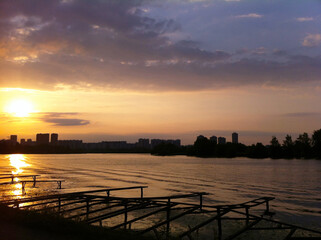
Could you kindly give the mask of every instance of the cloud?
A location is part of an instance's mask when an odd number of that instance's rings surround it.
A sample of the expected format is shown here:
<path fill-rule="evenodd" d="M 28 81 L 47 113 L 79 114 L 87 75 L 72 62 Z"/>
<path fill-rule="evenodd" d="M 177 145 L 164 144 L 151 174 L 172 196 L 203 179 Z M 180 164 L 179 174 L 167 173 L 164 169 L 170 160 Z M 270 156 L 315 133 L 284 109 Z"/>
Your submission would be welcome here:
<path fill-rule="evenodd" d="M 289 117 L 301 118 L 308 117 L 319 117 L 321 116 L 321 112 L 296 112 L 292 113 L 288 113 L 284 114 L 284 116 Z"/>
<path fill-rule="evenodd" d="M 295 21 L 301 22 L 305 22 L 312 21 L 315 19 L 312 17 L 300 17 L 295 19 L 297 20 Z"/>
<path fill-rule="evenodd" d="M 321 34 L 308 34 L 304 39 L 302 43 L 303 46 L 308 47 L 316 47 L 320 45 L 321 43 Z"/>
<path fill-rule="evenodd" d="M 234 16 L 237 18 L 261 18 L 264 16 L 256 13 L 248 13 L 250 14 L 240 15 Z"/>
<path fill-rule="evenodd" d="M 67 116 L 74 116 L 79 114 L 77 113 L 69 113 L 52 112 L 48 113 L 38 113 L 39 117 L 40 120 L 44 122 L 51 123 L 55 126 L 81 126 L 90 124 L 90 121 L 82 119 L 74 118 L 70 118 Z"/>
<path fill-rule="evenodd" d="M 60 86 L 67 86 L 84 89 L 91 88 L 126 89 L 141 91 L 192 91 L 216 89 L 234 86 L 273 84 L 277 86 L 290 85 L 310 81 L 320 81 L 321 69 L 321 57 L 290 56 L 279 49 L 270 61 L 268 48 L 258 48 L 245 50 L 249 54 L 231 53 L 221 50 L 209 50 L 202 48 L 202 43 L 187 37 L 180 41 L 173 41 L 167 35 L 181 33 L 182 28 L 178 22 L 169 18 L 154 18 L 144 11 L 146 0 L 120 1 L 113 0 L 103 1 L 51 1 L 33 0 L 29 5 L 21 1 L 2 0 L 0 4 L 0 87 L 12 87 L 55 90 Z M 240 18 L 258 18 L 263 16 L 256 13 L 252 13 L 245 15 L 239 15 Z M 63 116 L 51 116 L 53 123 L 58 124 L 56 118 L 68 118 Z M 69 116 L 68 119 L 84 120 Z M 313 40 L 307 39 L 310 46 Z"/>

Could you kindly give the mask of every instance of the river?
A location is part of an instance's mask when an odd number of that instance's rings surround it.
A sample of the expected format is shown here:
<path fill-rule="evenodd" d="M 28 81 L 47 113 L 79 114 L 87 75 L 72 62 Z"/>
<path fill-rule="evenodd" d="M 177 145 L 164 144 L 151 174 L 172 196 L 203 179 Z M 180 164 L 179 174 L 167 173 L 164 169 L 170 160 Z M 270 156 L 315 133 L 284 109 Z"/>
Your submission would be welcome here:
<path fill-rule="evenodd" d="M 145 196 L 157 196 L 196 192 L 209 192 L 204 198 L 204 204 L 229 204 L 238 203 L 264 196 L 269 196 L 277 198 L 271 204 L 271 210 L 276 212 L 275 219 L 298 225 L 321 230 L 321 160 L 284 160 L 236 158 L 231 159 L 219 158 L 208 158 L 204 159 L 195 157 L 179 156 L 162 157 L 145 154 L 56 154 L 48 155 L 44 154 L 26 155 L 0 155 L 0 170 L 2 174 L 16 172 L 23 174 L 40 174 L 42 179 L 65 179 L 61 192 L 79 191 L 110 187 L 123 187 L 139 185 L 148 185 L 144 193 Z M 36 188 L 27 188 L 27 195 L 44 192 L 58 191 L 53 183 L 39 183 Z M 1 196 L 14 195 L 21 198 L 19 186 L 0 186 Z"/>

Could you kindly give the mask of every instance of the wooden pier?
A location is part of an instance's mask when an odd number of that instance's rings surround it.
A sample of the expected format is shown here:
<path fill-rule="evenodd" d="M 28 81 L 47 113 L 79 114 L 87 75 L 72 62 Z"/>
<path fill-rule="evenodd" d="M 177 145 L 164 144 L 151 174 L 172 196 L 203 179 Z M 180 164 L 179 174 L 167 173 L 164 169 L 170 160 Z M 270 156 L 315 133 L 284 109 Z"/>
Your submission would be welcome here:
<path fill-rule="evenodd" d="M 32 187 L 36 187 L 37 182 L 38 183 L 51 182 L 56 182 L 57 184 L 57 188 L 60 189 L 62 188 L 62 182 L 66 181 L 65 180 L 57 179 L 36 179 L 41 175 L 33 174 L 27 174 L 29 175 L 23 174 L 25 175 L 17 174 L 0 174 L 0 180 L 5 179 L 11 179 L 11 181 L 7 182 L 0 182 L 0 187 L 1 185 L 5 185 L 16 184 L 21 183 L 21 186 L 22 194 L 26 194 L 25 189 L 27 183 L 32 183 Z M 31 180 L 24 180 L 26 178 L 31 178 Z M 15 181 L 16 177 L 18 180 Z M 24 179 L 23 180 L 19 180 L 22 179 Z"/>
<path fill-rule="evenodd" d="M 96 190 L 42 196 L 2 201 L 0 203 L 6 206 L 39 212 L 49 212 L 71 220 L 84 222 L 88 224 L 100 225 L 112 229 L 130 229 L 136 232 L 137 235 L 148 235 L 152 236 L 156 239 L 169 239 L 174 236 L 177 239 L 202 239 L 202 232 L 209 228 L 213 230 L 210 239 L 228 240 L 237 239 L 257 239 L 255 234 L 265 235 L 269 238 L 269 234 L 277 232 L 280 237 L 275 239 L 316 239 L 321 239 L 321 232 L 277 221 L 270 218 L 274 215 L 270 211 L 270 202 L 275 198 L 269 197 L 264 197 L 245 202 L 239 204 L 227 205 L 208 205 L 204 204 L 204 197 L 208 193 L 202 192 L 155 197 L 144 197 L 144 190 L 148 186 L 131 186 L 133 187 L 115 188 L 108 188 Z M 138 190 L 137 197 L 120 197 L 116 195 L 119 192 L 129 191 Z M 257 214 L 259 210 L 261 213 Z"/>

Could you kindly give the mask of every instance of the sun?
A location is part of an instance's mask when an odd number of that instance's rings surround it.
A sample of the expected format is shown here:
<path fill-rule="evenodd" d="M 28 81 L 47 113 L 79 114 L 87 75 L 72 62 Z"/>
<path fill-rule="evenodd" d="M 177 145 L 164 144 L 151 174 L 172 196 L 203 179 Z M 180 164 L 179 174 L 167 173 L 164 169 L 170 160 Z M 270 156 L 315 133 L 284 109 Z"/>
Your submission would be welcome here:
<path fill-rule="evenodd" d="M 30 113 L 34 112 L 34 108 L 33 104 L 29 100 L 23 99 L 18 99 L 14 100 L 7 105 L 5 109 L 6 112 L 11 114 L 16 117 L 28 117 Z"/>

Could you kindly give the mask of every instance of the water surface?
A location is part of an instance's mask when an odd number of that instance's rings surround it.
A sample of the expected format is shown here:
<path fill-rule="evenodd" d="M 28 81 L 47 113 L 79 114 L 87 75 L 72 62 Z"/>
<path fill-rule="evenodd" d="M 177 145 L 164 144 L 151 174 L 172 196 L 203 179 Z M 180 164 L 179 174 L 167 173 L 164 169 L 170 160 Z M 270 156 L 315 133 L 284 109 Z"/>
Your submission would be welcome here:
<path fill-rule="evenodd" d="M 214 158 L 203 159 L 194 157 L 181 156 L 165 157 L 152 156 L 148 154 L 56 154 L 49 155 L 40 154 L 38 155 L 0 155 L 0 166 L 1 174 L 19 171 L 20 174 L 40 174 L 43 179 L 53 178 L 66 179 L 61 192 L 89 190 L 106 187 L 123 187 L 139 185 L 145 185 L 149 187 L 145 191 L 145 196 L 153 196 L 168 195 L 203 191 L 211 194 L 204 198 L 205 204 L 229 204 L 238 203 L 264 196 L 271 196 L 276 198 L 271 205 L 271 209 L 277 213 L 275 218 L 284 221 L 321 230 L 321 161 L 315 160 L 282 160 L 235 158 L 234 159 Z M 26 188 L 27 195 L 57 191 L 55 183 L 39 183 L 36 188 Z M 21 186 L 17 184 L 8 186 L 0 186 L 2 197 L 9 194 L 21 197 Z M 130 192 L 126 195 L 138 194 Z"/>

